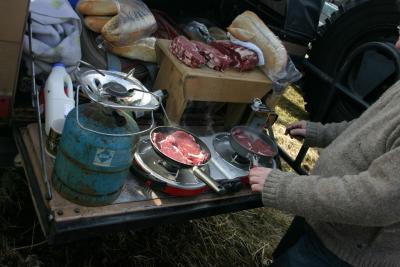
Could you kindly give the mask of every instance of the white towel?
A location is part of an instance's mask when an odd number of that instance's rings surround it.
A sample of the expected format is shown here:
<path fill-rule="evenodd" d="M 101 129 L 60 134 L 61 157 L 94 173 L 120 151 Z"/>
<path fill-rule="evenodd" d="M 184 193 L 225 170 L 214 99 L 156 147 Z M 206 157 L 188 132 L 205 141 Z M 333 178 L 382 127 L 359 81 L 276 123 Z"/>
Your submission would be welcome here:
<path fill-rule="evenodd" d="M 238 39 L 233 36 L 228 32 L 228 37 L 229 37 L 231 42 L 242 46 L 247 48 L 253 51 L 257 54 L 259 62 L 258 61 L 258 66 L 261 66 L 265 64 L 265 59 L 262 50 L 256 45 L 254 43 L 242 41 Z"/>
<path fill-rule="evenodd" d="M 81 58 L 80 35 L 82 28 L 80 19 L 67 0 L 31 0 L 30 7 L 32 22 L 32 48 L 36 63 L 35 68 L 36 74 L 43 72 L 50 73 L 53 63 L 62 62 L 66 67 L 67 71 L 71 72 Z M 25 55 L 24 58 L 30 71 L 30 62 L 29 51 L 29 39 L 27 31 L 24 37 L 24 44 L 23 46 Z"/>

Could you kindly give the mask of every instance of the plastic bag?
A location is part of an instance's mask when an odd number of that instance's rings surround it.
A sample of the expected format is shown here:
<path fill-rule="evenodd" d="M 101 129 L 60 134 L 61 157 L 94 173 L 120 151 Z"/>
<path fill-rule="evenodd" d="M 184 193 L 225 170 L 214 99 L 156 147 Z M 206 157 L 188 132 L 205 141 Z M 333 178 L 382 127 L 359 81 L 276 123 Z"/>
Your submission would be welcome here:
<path fill-rule="evenodd" d="M 266 105 L 270 108 L 274 108 L 288 87 L 290 83 L 296 82 L 302 78 L 302 74 L 298 71 L 289 56 L 286 67 L 281 71 L 277 73 L 268 73 L 267 75 L 273 83 L 272 85 L 272 89 L 271 93 L 267 95 L 266 101 Z"/>
<path fill-rule="evenodd" d="M 302 78 L 302 74 L 298 71 L 291 59 L 289 56 L 288 61 L 286 67 L 281 71 L 277 73 L 271 73 L 267 75 L 271 80 L 273 83 L 272 89 L 278 94 L 283 94 L 285 90 L 289 85 L 291 83 L 292 83 L 296 82 Z"/>
<path fill-rule="evenodd" d="M 114 16 L 111 20 L 106 23 L 102 29 L 102 34 L 105 40 L 116 46 L 127 45 L 133 44 L 136 41 L 149 36 L 157 30 L 157 24 L 153 15 L 147 6 L 141 0 L 113 0 L 116 2 L 118 9 L 118 15 Z"/>
<path fill-rule="evenodd" d="M 106 43 L 106 48 L 111 52 L 119 56 L 131 59 L 138 60 L 155 63 L 157 58 L 156 59 L 156 55 L 155 48 L 156 38 L 152 37 L 146 37 L 148 38 L 143 38 L 131 44 L 124 46 L 114 46 L 110 43 Z"/>
<path fill-rule="evenodd" d="M 206 26 L 206 25 L 203 24 L 196 21 L 191 21 L 191 22 L 185 25 L 183 29 L 184 33 L 192 40 L 199 41 L 207 43 L 209 43 L 216 40 L 210 34 Z"/>

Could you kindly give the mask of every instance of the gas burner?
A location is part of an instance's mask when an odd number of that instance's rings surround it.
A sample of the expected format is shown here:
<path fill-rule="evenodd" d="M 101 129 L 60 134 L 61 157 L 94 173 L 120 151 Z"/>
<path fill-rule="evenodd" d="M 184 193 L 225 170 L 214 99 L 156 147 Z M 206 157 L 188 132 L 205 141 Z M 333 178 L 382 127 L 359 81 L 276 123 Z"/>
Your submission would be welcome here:
<path fill-rule="evenodd" d="M 221 158 L 232 166 L 236 167 L 243 170 L 248 171 L 250 168 L 250 160 L 239 155 L 232 147 L 229 140 L 229 133 L 219 133 L 221 134 L 216 134 L 213 140 L 213 146 L 216 152 Z M 275 162 L 261 162 L 260 160 L 259 165 L 267 167 L 275 167 Z"/>
<path fill-rule="evenodd" d="M 213 140 L 213 145 L 216 152 L 221 158 L 231 165 L 235 167 L 239 168 L 243 170 L 249 170 L 250 166 L 250 161 L 247 159 L 242 157 L 236 153 L 233 149 L 230 144 L 229 137 L 229 133 L 222 133 L 216 135 Z"/>
<path fill-rule="evenodd" d="M 164 160 L 160 160 L 156 162 L 164 168 L 172 175 L 177 176 L 179 171 L 179 168 L 176 167 L 171 165 L 172 164 L 168 164 L 168 162 Z"/>
<path fill-rule="evenodd" d="M 140 141 L 134 154 L 134 158 L 138 166 L 142 169 L 148 174 L 148 178 L 159 181 L 167 183 L 169 185 L 177 188 L 193 190 L 205 187 L 205 184 L 201 180 L 197 179 L 193 173 L 192 168 L 184 168 L 178 169 L 165 162 L 159 155 L 157 155 L 152 146 L 150 140 L 147 138 Z M 209 175 L 210 169 L 208 165 L 205 165 L 200 168 Z"/>
<path fill-rule="evenodd" d="M 233 162 L 235 162 L 242 165 L 248 165 L 250 164 L 250 160 L 248 158 L 242 157 L 242 156 L 235 152 L 231 155 L 231 157 Z"/>
<path fill-rule="evenodd" d="M 103 90 L 109 94 L 110 95 L 116 97 L 125 97 L 130 96 L 130 94 L 126 87 L 121 85 L 121 84 L 114 82 L 109 82 L 103 85 Z"/>

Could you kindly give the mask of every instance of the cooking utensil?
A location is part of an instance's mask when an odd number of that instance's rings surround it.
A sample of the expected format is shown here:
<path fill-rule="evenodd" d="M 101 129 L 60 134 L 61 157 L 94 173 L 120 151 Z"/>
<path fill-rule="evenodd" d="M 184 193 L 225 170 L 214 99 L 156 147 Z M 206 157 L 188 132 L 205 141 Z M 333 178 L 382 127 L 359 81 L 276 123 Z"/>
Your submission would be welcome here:
<path fill-rule="evenodd" d="M 192 168 L 193 173 L 196 177 L 202 181 L 215 191 L 216 193 L 220 194 L 224 194 L 226 191 L 224 187 L 219 184 L 211 177 L 207 174 L 202 171 L 201 168 L 203 166 L 211 159 L 211 152 L 205 143 L 199 138 L 186 130 L 177 127 L 167 126 L 161 126 L 153 129 L 150 133 L 150 138 L 152 146 L 154 150 L 159 156 L 165 160 L 167 164 L 179 170 L 181 168 Z M 173 133 L 177 131 L 182 131 L 190 135 L 194 138 L 196 143 L 200 145 L 200 148 L 204 151 L 208 153 L 209 157 L 203 163 L 198 165 L 188 164 L 177 161 L 166 155 L 162 152 L 152 138 L 155 133 L 160 133 L 168 135 Z"/>
<path fill-rule="evenodd" d="M 245 126 L 236 126 L 231 129 L 229 139 L 231 145 L 234 150 L 241 156 L 249 159 L 253 166 L 257 166 L 259 160 L 270 162 L 278 153 L 278 149 L 274 141 L 268 136 L 260 132 L 253 128 Z M 253 140 L 260 139 L 272 148 L 273 154 L 268 156 L 251 150 L 242 145 L 235 137 L 234 134 L 236 131 L 240 131 L 252 138 Z"/>

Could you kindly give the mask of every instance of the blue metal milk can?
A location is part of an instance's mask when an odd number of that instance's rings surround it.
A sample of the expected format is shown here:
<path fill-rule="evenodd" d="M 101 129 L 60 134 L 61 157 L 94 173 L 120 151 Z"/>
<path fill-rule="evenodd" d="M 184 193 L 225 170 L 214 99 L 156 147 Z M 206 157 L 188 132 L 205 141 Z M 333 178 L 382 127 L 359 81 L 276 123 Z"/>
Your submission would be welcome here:
<path fill-rule="evenodd" d="M 96 131 L 109 133 L 111 135 L 103 135 L 83 129 L 78 125 L 76 116 L 75 114 L 76 110 L 72 110 L 67 116 L 55 163 L 53 174 L 53 184 L 57 191 L 64 197 L 74 202 L 91 206 L 103 205 L 113 202 L 120 194 L 132 160 L 133 150 L 138 140 L 137 135 L 127 136 L 117 136 L 129 132 L 139 132 L 139 129 L 135 121 L 123 111 L 117 111 L 105 108 L 95 103 L 79 105 L 79 120 L 83 125 Z"/>

